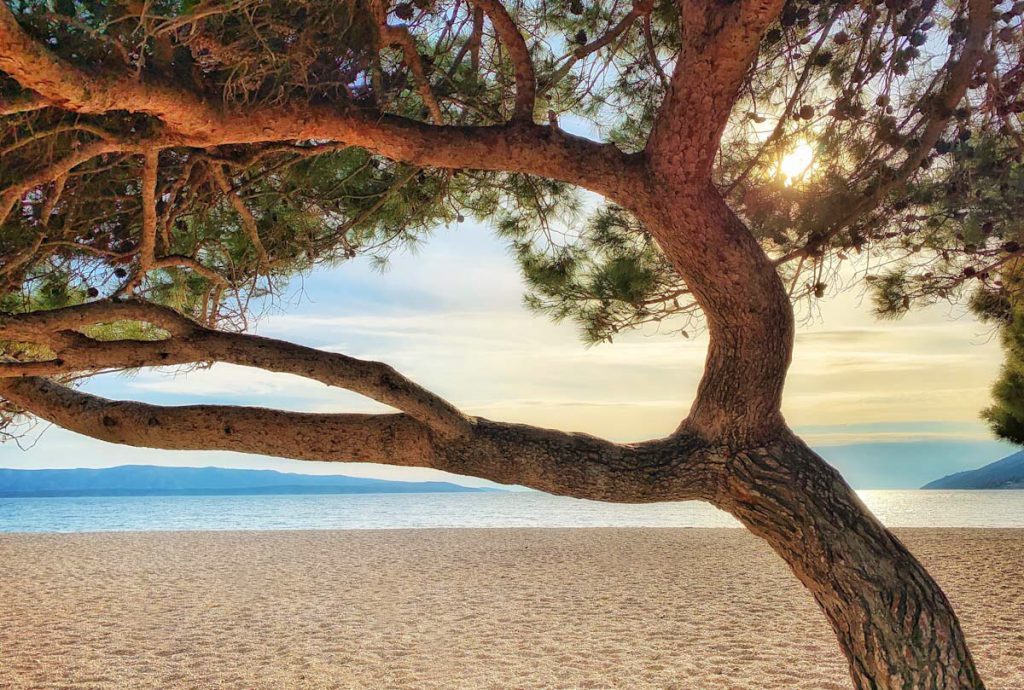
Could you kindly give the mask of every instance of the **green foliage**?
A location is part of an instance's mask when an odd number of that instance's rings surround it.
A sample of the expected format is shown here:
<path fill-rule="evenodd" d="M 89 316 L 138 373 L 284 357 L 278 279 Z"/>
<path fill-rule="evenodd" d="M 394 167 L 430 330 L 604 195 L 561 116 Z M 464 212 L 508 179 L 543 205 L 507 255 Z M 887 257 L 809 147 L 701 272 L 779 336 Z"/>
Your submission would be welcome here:
<path fill-rule="evenodd" d="M 619 332 L 645 324 L 685 321 L 686 312 L 680 308 L 680 300 L 686 303 L 687 292 L 679 283 L 678 277 L 653 241 L 622 208 L 609 205 L 599 209 L 590 216 L 581 233 L 568 244 L 560 246 L 540 243 L 527 236 L 513 245 L 529 290 L 524 300 L 530 308 L 549 315 L 556 320 L 572 319 L 579 324 L 584 340 L 589 343 L 609 341 Z"/>
<path fill-rule="evenodd" d="M 880 277 L 874 286 L 873 296 L 875 313 L 883 318 L 898 318 L 906 313 L 910 307 L 910 297 L 908 293 L 907 274 L 903 271 L 896 270 L 888 273 Z"/>
<path fill-rule="evenodd" d="M 1005 356 L 1005 361 L 998 378 L 992 389 L 993 404 L 983 411 L 982 415 L 996 436 L 1024 446 L 1024 312 L 1018 306 L 1014 311 L 1011 320 L 1001 327 Z"/>
<path fill-rule="evenodd" d="M 1021 285 L 1006 269 L 1019 263 L 1024 239 L 1024 171 L 1018 151 L 997 137 L 982 134 L 968 149 L 963 142 L 953 146 L 942 166 L 917 180 L 891 205 L 886 234 L 888 267 L 883 274 L 870 276 L 876 313 L 885 317 L 899 317 L 913 307 L 940 301 L 958 301 L 966 297 L 971 308 L 980 315 L 997 321 L 996 313 L 1008 313 L 1011 299 L 1017 299 Z"/>
<path fill-rule="evenodd" d="M 982 418 L 986 420 L 995 435 L 1012 442 L 1024 445 L 1024 292 L 1022 285 L 1024 264 L 1012 261 L 1001 273 L 1001 282 L 1005 283 L 1001 289 L 979 289 L 971 299 L 971 308 L 982 321 L 994 324 L 998 329 L 1004 352 L 1004 362 L 999 376 L 992 390 L 992 405 L 982 412 Z"/>

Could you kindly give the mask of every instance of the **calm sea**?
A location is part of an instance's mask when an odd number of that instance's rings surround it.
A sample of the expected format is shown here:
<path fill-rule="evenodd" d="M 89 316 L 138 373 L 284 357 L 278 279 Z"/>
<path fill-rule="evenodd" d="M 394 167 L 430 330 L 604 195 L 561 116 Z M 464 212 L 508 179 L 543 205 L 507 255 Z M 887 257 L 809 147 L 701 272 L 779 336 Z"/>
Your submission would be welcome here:
<path fill-rule="evenodd" d="M 0 499 L 0 532 L 71 532 L 94 531 L 341 529 L 441 528 L 447 527 L 739 527 L 731 517 L 703 503 L 688 502 L 635 505 L 606 504 L 529 492 L 500 493 L 331 495 L 30 498 Z M 861 498 L 889 527 L 1024 527 L 1024 491 L 861 491 Z"/>

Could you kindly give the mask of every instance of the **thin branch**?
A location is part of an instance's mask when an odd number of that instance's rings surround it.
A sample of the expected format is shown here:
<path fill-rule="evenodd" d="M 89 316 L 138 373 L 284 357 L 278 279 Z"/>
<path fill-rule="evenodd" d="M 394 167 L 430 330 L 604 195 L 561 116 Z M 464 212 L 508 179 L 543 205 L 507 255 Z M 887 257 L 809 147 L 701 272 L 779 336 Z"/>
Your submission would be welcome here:
<path fill-rule="evenodd" d="M 57 204 L 59 203 L 62 196 L 68 179 L 68 175 L 62 174 L 57 177 L 53 183 L 53 188 L 48 195 L 41 209 L 40 216 L 40 222 L 45 227 L 49 226 L 49 221 Z"/>
<path fill-rule="evenodd" d="M 149 270 L 157 270 L 175 267 L 187 268 L 199 275 L 216 284 L 226 287 L 229 283 L 228 279 L 216 271 L 204 265 L 194 258 L 182 255 L 167 255 L 154 259 Z"/>
<path fill-rule="evenodd" d="M 542 95 L 558 84 L 578 61 L 583 59 L 610 44 L 631 27 L 637 18 L 649 15 L 653 8 L 653 0 L 637 0 L 630 11 L 610 29 L 598 38 L 585 45 L 577 47 L 574 51 L 565 57 L 565 61 L 546 83 L 541 91 Z"/>
<path fill-rule="evenodd" d="M 121 142 L 100 141 L 90 144 L 86 144 L 64 158 L 49 164 L 41 170 L 29 176 L 20 182 L 9 187 L 0 192 L 0 223 L 4 222 L 17 202 L 29 191 L 41 185 L 46 184 L 66 175 L 77 166 L 104 154 L 124 151 L 129 148 Z"/>
<path fill-rule="evenodd" d="M 383 207 L 388 201 L 410 181 L 421 172 L 421 168 L 413 168 L 405 175 L 394 182 L 386 191 L 379 195 L 379 198 L 369 207 L 357 216 L 351 219 L 338 229 L 334 234 L 339 235 L 344 239 L 345 235 L 353 228 L 364 222 Z"/>
<path fill-rule="evenodd" d="M 233 189 L 220 163 L 214 161 L 208 167 L 215 182 L 229 201 L 242 221 L 242 225 L 257 253 L 259 265 L 264 268 L 270 266 L 270 260 L 258 233 L 258 222 L 243 200 Z"/>
<path fill-rule="evenodd" d="M 69 125 L 58 126 L 52 129 L 36 132 L 16 141 L 4 148 L 0 150 L 0 158 L 9 154 L 16 150 L 36 141 L 60 134 L 73 131 L 82 131 L 99 137 L 103 139 L 111 139 L 111 134 L 99 128 L 84 124 L 73 124 Z"/>
<path fill-rule="evenodd" d="M 418 87 L 421 97 L 429 112 L 435 124 L 443 124 L 443 115 L 432 89 L 414 39 L 410 33 L 407 26 L 401 25 L 396 26 L 388 24 L 387 7 L 383 0 L 371 0 L 370 6 L 376 20 L 381 41 L 388 45 L 399 47 L 402 51 L 406 63 L 411 70 Z"/>
<path fill-rule="evenodd" d="M 144 155 L 144 160 L 141 189 L 142 225 L 139 248 L 139 274 L 144 275 L 151 269 L 155 259 L 156 236 L 158 219 L 157 212 L 157 193 L 159 158 L 159 151 L 154 149 L 147 151 Z"/>
<path fill-rule="evenodd" d="M 159 160 L 159 150 L 150 148 L 143 153 L 143 164 L 140 189 L 140 203 L 142 210 L 142 223 L 137 254 L 138 266 L 129 278 L 116 291 L 113 296 L 118 297 L 131 294 L 145 278 L 148 273 L 155 268 L 155 252 L 158 217 L 156 207 L 157 183 Z"/>
<path fill-rule="evenodd" d="M 643 30 L 644 38 L 650 60 L 655 69 L 663 88 L 667 90 L 670 82 L 668 76 L 665 71 L 657 54 L 657 50 L 655 45 L 652 31 L 650 14 L 649 13 L 643 17 Z"/>
<path fill-rule="evenodd" d="M 534 67 L 526 42 L 516 23 L 499 0 L 471 0 L 475 5 L 480 7 L 487 14 L 499 39 L 511 57 L 515 73 L 516 91 L 513 120 L 532 122 L 535 106 L 537 86 Z"/>
<path fill-rule="evenodd" d="M 470 36 L 463 44 L 454 58 L 446 75 L 449 80 L 453 78 L 466 54 L 470 53 L 472 72 L 476 75 L 479 71 L 479 50 L 482 40 L 484 13 L 479 7 L 473 6 L 471 10 L 472 26 Z"/>

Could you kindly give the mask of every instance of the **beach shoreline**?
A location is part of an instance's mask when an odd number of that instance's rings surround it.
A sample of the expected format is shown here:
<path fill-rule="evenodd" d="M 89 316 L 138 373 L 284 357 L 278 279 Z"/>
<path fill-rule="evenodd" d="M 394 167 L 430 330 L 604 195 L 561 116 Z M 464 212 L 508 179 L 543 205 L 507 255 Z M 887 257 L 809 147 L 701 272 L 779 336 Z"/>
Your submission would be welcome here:
<path fill-rule="evenodd" d="M 814 601 L 769 547 L 739 528 L 446 528 L 406 530 L 314 530 L 174 532 L 0 533 L 0 686 L 14 688 L 222 687 L 227 688 L 791 688 L 805 690 L 846 690 L 850 685 L 839 649 Z M 957 609 L 980 670 L 992 690 L 1024 687 L 1024 529 L 958 528 L 895 530 L 941 584 Z"/>

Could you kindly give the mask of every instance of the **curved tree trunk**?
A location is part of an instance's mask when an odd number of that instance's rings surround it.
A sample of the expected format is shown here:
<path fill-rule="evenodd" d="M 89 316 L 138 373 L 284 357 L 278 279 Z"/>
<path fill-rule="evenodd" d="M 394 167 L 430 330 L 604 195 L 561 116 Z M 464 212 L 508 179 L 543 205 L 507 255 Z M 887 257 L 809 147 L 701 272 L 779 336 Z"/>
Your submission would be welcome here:
<path fill-rule="evenodd" d="M 752 532 L 767 541 L 814 596 L 832 626 L 848 662 L 856 689 L 951 690 L 984 688 L 951 605 L 941 589 L 911 553 L 866 508 L 838 473 L 795 436 L 763 448 L 734 454 L 728 460 L 719 495 L 713 502 L 739 519 Z"/>
<path fill-rule="evenodd" d="M 752 532 L 767 541 L 814 596 L 830 622 L 847 659 L 855 686 L 859 689 L 954 690 L 983 688 L 957 618 L 942 590 L 904 546 L 865 507 L 839 474 L 790 432 L 781 414 L 781 398 L 793 344 L 793 311 L 782 280 L 749 230 L 712 187 L 661 175 L 659 202 L 639 211 L 666 254 L 689 285 L 707 317 L 711 337 L 705 371 L 690 413 L 678 433 L 691 433 L 723 448 L 722 461 L 708 491 L 710 501 L 738 518 Z"/>

